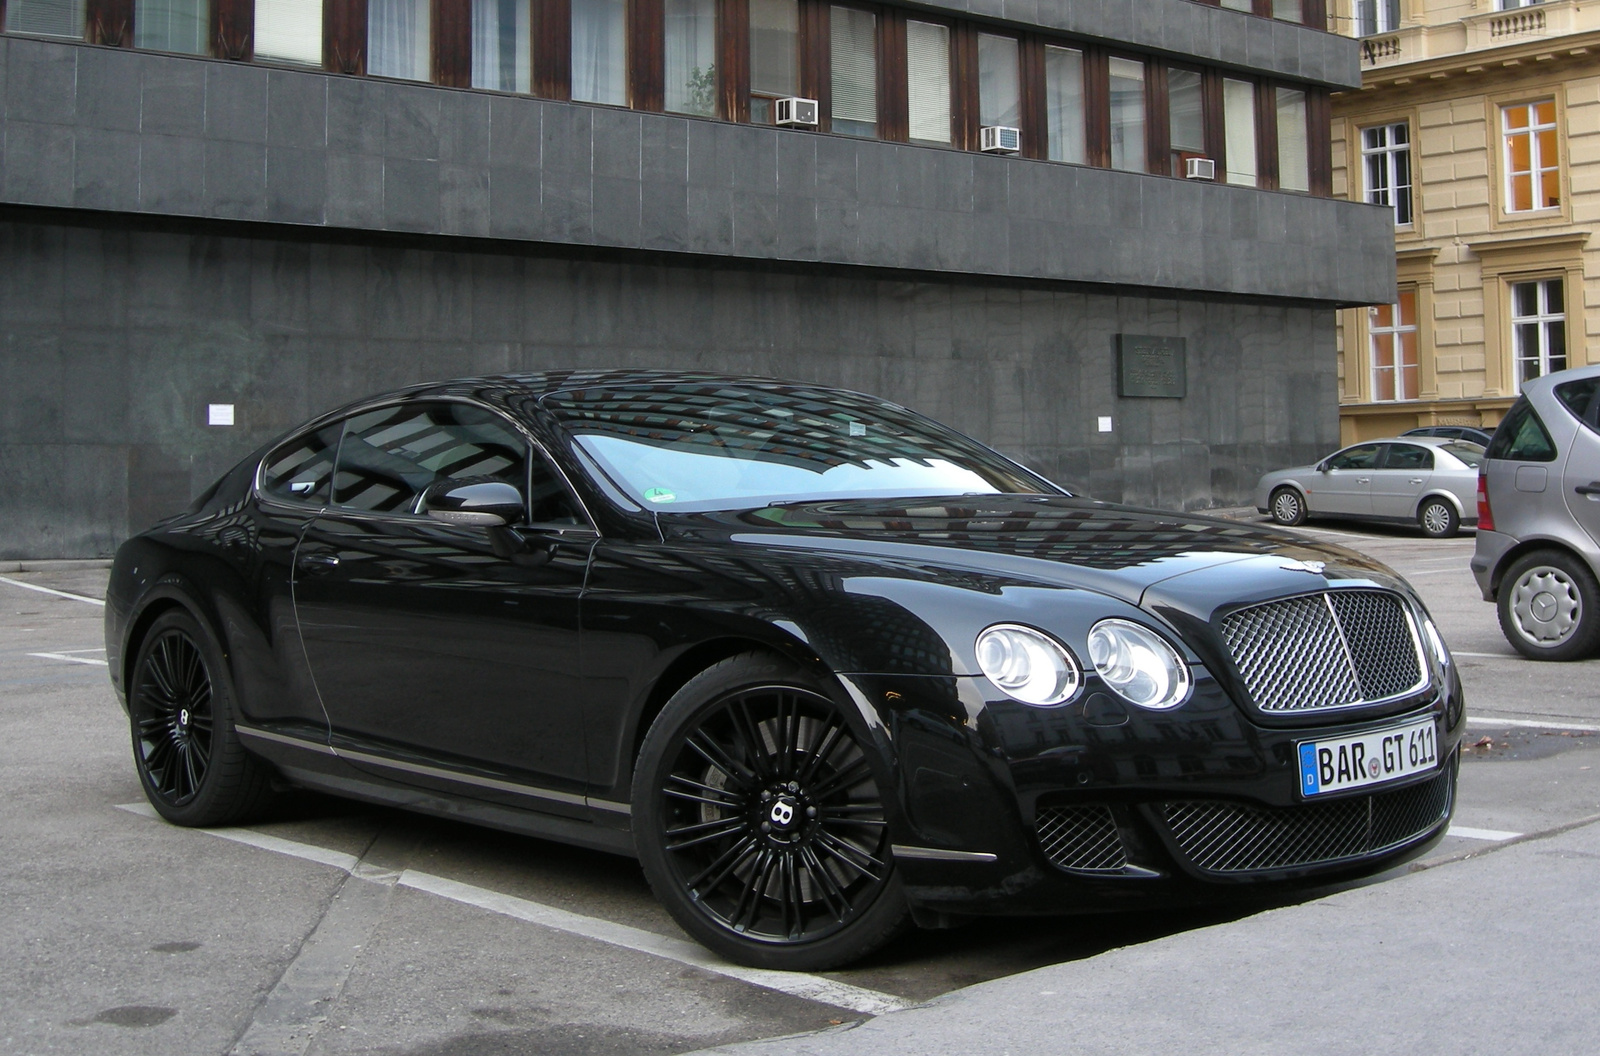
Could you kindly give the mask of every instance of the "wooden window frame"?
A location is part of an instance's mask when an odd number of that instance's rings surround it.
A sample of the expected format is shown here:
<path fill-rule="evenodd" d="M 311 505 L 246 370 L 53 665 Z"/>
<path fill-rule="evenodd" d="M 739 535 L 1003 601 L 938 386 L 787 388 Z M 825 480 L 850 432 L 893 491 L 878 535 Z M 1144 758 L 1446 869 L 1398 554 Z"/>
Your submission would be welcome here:
<path fill-rule="evenodd" d="M 859 3 L 852 0 L 803 0 L 801 15 L 802 95 L 818 100 L 819 132 L 832 132 L 831 8 L 840 6 L 873 14 L 875 21 L 874 55 L 876 70 L 876 97 L 875 131 L 872 137 L 849 136 L 854 139 L 883 139 L 885 130 L 884 79 L 886 74 L 884 58 L 885 16 L 888 9 L 874 3 Z M 807 91 L 807 66 L 816 91 Z M 805 9 L 808 5 L 814 10 L 809 28 Z M 900 52 L 904 54 L 904 37 L 902 31 Z"/>
<path fill-rule="evenodd" d="M 472 13 L 471 0 L 431 0 L 432 41 L 430 45 L 431 61 L 431 75 L 433 83 L 449 87 L 470 88 L 472 80 Z"/>
<path fill-rule="evenodd" d="M 85 0 L 83 38 L 89 44 L 126 48 L 133 48 L 135 8 L 134 0 Z"/>
<path fill-rule="evenodd" d="M 664 108 L 665 76 L 665 0 L 627 0 L 625 18 L 626 53 L 625 58 L 626 106 L 631 109 L 649 112 L 662 112 Z"/>
<path fill-rule="evenodd" d="M 367 63 L 368 12 L 367 0 L 324 0 L 323 11 L 324 31 L 323 68 L 331 72 L 365 75 Z"/>
<path fill-rule="evenodd" d="M 1268 18 L 1294 25 L 1303 25 L 1313 28 L 1325 30 L 1327 17 L 1326 0 L 1301 0 L 1302 16 L 1300 23 L 1276 18 L 1273 12 L 1273 0 L 1253 0 L 1251 12 L 1237 12 L 1243 14 L 1251 14 L 1257 17 Z M 1221 7 L 1221 0 L 1197 0 L 1197 2 L 1214 7 Z"/>
<path fill-rule="evenodd" d="M 717 0 L 717 42 L 715 51 L 717 64 L 717 95 L 716 116 L 721 119 L 743 123 L 749 123 L 750 103 L 750 25 L 749 0 Z"/>
<path fill-rule="evenodd" d="M 255 0 L 212 0 L 208 30 L 209 54 L 216 58 L 235 61 L 253 61 Z"/>
<path fill-rule="evenodd" d="M 565 101 L 571 99 L 571 0 L 533 0 L 531 19 L 531 34 L 532 94 L 539 97 Z"/>

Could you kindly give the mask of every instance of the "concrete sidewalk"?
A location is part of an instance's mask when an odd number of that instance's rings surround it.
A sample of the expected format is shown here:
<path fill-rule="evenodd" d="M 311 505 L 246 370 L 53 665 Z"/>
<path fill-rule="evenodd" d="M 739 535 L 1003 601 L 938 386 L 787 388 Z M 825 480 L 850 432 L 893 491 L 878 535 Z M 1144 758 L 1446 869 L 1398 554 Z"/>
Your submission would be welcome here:
<path fill-rule="evenodd" d="M 1590 823 L 1300 905 L 956 991 L 925 1005 L 837 1030 L 706 1050 L 739 1056 L 830 1056 L 872 1053 L 899 1056 L 1032 1056 L 1036 1054 L 1169 1054 L 1361 1056 L 1432 1053 L 1559 1056 L 1600 1053 L 1600 823 Z"/>

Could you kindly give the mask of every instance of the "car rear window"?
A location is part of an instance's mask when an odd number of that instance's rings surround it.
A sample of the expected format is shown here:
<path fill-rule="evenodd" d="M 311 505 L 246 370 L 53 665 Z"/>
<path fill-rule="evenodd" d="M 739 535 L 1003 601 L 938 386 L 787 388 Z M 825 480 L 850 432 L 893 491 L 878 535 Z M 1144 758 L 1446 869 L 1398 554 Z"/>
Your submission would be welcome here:
<path fill-rule="evenodd" d="M 1476 468 L 1480 466 L 1485 456 L 1485 449 L 1480 445 L 1467 441 L 1455 441 L 1439 446 L 1441 450 L 1453 456 L 1470 467 Z"/>
<path fill-rule="evenodd" d="M 1592 429 L 1600 429 L 1600 397 L 1600 376 L 1567 382 L 1556 386 L 1554 391 L 1558 399 L 1577 418 Z"/>
<path fill-rule="evenodd" d="M 1556 460 L 1556 451 L 1549 433 L 1526 397 L 1522 397 L 1514 404 L 1498 427 L 1484 457 L 1517 461 L 1547 462 Z"/>

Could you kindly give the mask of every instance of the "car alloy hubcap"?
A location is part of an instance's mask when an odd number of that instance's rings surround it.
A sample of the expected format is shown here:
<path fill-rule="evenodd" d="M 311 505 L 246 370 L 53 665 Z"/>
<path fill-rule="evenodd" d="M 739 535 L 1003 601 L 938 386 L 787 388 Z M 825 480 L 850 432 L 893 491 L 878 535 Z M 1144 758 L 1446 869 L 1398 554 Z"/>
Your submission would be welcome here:
<path fill-rule="evenodd" d="M 1423 524 L 1429 532 L 1438 533 L 1445 531 L 1449 524 L 1449 511 L 1441 504 L 1435 503 L 1429 505 L 1424 512 Z"/>
<path fill-rule="evenodd" d="M 163 801 L 177 807 L 192 798 L 199 789 L 209 763 L 212 746 L 212 684 L 198 648 L 186 634 L 172 629 L 158 637 L 137 672 L 131 703 L 136 751 L 151 787 Z"/>
<path fill-rule="evenodd" d="M 887 830 L 882 799 L 867 758 L 831 704 L 815 694 L 788 687 L 765 687 L 736 692 L 707 708 L 679 744 L 671 769 L 661 785 L 664 842 L 669 866 L 698 909 L 721 926 L 750 939 L 771 943 L 812 942 L 844 927 L 874 901 L 889 878 Z"/>
<path fill-rule="evenodd" d="M 1581 598 L 1573 581 L 1562 570 L 1546 566 L 1540 566 L 1529 570 L 1518 579 L 1513 588 L 1512 607 L 1516 627 L 1527 640 L 1542 646 L 1558 645 L 1572 636 L 1582 615 Z"/>
<path fill-rule="evenodd" d="M 1280 520 L 1291 521 L 1297 517 L 1299 510 L 1299 500 L 1290 493 L 1284 493 L 1279 495 L 1276 502 L 1276 512 Z"/>

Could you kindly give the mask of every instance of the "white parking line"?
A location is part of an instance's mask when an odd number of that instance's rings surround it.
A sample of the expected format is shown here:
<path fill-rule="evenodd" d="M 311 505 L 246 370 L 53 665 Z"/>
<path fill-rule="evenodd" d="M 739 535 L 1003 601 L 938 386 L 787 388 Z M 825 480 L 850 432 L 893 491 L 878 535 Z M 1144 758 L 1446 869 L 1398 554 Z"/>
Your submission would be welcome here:
<path fill-rule="evenodd" d="M 108 666 L 108 660 L 76 656 L 61 652 L 35 652 L 26 654 L 31 657 L 88 665 L 103 666 Z"/>
<path fill-rule="evenodd" d="M 411 869 L 398 873 L 363 870 L 354 856 L 241 828 L 216 828 L 197 831 L 246 845 L 330 866 L 362 879 L 409 888 L 558 931 L 663 958 L 767 989 L 874 1016 L 908 1007 L 913 1003 L 885 993 L 812 975 L 750 968 L 725 962 L 698 944 L 562 909 Z M 148 803 L 118 804 L 118 809 L 145 817 L 160 818 Z"/>
<path fill-rule="evenodd" d="M 4 576 L 0 576 L 0 582 L 20 588 L 87 603 L 102 607 L 106 604 L 104 600 L 58 590 L 46 587 L 15 580 Z"/>
<path fill-rule="evenodd" d="M 1445 835 L 1485 841 L 1498 842 L 1519 838 L 1522 833 L 1501 830 L 1483 829 L 1452 824 Z"/>
<path fill-rule="evenodd" d="M 1516 728 L 1522 728 L 1577 731 L 1584 732 L 1600 732 L 1600 725 L 1561 722 L 1555 721 L 1542 721 L 1502 718 L 1491 716 L 1470 716 L 1465 720 L 1467 725 L 1480 727 L 1501 726 Z"/>

